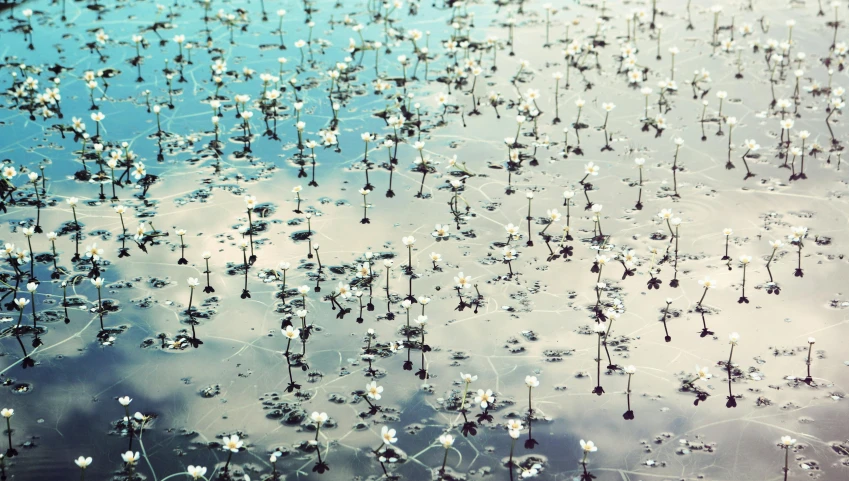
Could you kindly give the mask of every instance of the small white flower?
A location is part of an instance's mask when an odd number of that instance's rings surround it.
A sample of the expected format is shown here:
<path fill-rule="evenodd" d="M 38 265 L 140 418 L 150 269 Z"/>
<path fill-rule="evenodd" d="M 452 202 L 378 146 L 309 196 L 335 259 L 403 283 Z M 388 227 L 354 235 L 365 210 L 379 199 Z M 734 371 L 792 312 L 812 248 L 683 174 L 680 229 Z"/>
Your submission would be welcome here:
<path fill-rule="evenodd" d="M 491 404 L 495 403 L 495 398 L 491 390 L 485 390 L 479 389 L 475 398 L 476 403 L 480 404 L 481 408 L 485 409 Z"/>
<path fill-rule="evenodd" d="M 586 452 L 596 452 L 598 448 L 597 447 L 593 442 L 594 441 L 584 441 L 582 438 L 580 441 L 580 445 L 583 451 Z"/>
<path fill-rule="evenodd" d="M 244 442 L 240 440 L 239 436 L 235 434 L 231 436 L 224 436 L 222 439 L 222 443 L 223 449 L 234 453 L 238 452 L 243 446 Z"/>
<path fill-rule="evenodd" d="M 464 276 L 463 272 L 460 272 L 457 277 L 454 278 L 456 287 L 463 289 L 467 289 L 472 287 L 471 282 L 472 276 Z"/>
<path fill-rule="evenodd" d="M 208 469 L 205 467 L 189 465 L 187 469 L 188 474 L 194 479 L 196 480 L 204 477 Z"/>
<path fill-rule="evenodd" d="M 126 451 L 126 452 L 121 454 L 123 461 L 129 465 L 135 464 L 139 460 L 140 456 L 139 452 Z"/>
<path fill-rule="evenodd" d="M 384 444 L 388 445 L 393 444 L 397 442 L 396 431 L 395 429 L 391 429 L 384 425 L 381 430 L 381 437 L 383 440 Z"/>
<path fill-rule="evenodd" d="M 380 400 L 382 396 L 381 395 L 384 389 L 382 386 L 377 385 L 376 381 L 372 381 L 366 385 L 366 392 L 368 397 L 375 400 Z"/>
<path fill-rule="evenodd" d="M 740 337 L 739 333 L 735 332 L 734 332 L 729 335 L 729 343 L 735 346 L 738 344 Z"/>

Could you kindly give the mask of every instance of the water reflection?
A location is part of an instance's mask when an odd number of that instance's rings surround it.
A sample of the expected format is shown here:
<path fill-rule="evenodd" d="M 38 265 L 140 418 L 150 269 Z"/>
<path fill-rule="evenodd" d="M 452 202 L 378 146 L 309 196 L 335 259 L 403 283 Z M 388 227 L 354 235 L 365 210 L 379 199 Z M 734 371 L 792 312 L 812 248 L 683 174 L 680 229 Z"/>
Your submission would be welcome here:
<path fill-rule="evenodd" d="M 3 2 L 5 39 L 1 208 L 5 215 L 2 338 L 8 450 L 0 463 L 3 477 L 89 476 L 134 479 L 185 476 L 197 479 L 378 478 L 660 478 L 753 479 L 803 476 L 843 479 L 848 451 L 840 420 L 846 367 L 837 360 L 848 301 L 833 280 L 844 278 L 845 180 L 842 171 L 845 44 L 841 41 L 843 5 L 693 4 L 689 2 L 452 2 L 212 2 Z"/>

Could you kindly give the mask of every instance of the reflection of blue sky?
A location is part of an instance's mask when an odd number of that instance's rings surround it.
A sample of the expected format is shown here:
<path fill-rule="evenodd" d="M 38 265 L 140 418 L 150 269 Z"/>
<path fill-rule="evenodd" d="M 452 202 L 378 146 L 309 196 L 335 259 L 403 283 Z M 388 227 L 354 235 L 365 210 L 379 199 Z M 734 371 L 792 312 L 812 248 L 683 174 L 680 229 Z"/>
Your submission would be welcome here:
<path fill-rule="evenodd" d="M 480 375 L 473 388 L 492 388 L 505 405 L 494 413 L 496 423 L 527 408 L 523 376 L 534 373 L 542 380 L 533 405 L 550 420 L 533 425 L 548 479 L 561 479 L 576 468 L 581 437 L 601 446 L 590 465 L 599 478 L 706 477 L 713 479 L 757 479 L 778 473 L 776 440 L 788 431 L 810 447 L 802 454 L 819 462 L 828 477 L 837 474 L 828 440 L 843 438 L 830 390 L 838 391 L 846 377 L 839 356 L 815 357 L 814 372 L 825 388 L 791 387 L 784 377 L 804 375 L 805 338 L 817 336 L 816 350 L 835 353 L 846 331 L 843 311 L 824 306 L 844 294 L 829 286 L 846 272 L 840 241 L 846 229 L 841 174 L 818 158 L 808 182 L 788 184 L 773 155 L 775 121 L 763 113 L 770 100 L 761 56 L 745 54 L 745 82 L 733 79 L 733 57 L 709 55 L 701 28 L 711 15 L 693 7 L 700 31 L 683 31 L 683 7 L 670 4 L 677 17 L 666 16 L 661 52 L 676 44 L 680 91 L 667 118 L 672 127 L 659 138 L 638 131 L 643 99 L 613 74 L 615 45 L 603 51 L 604 72 L 587 71 L 594 88 L 582 91 L 581 76 L 572 70 L 573 89 L 560 92 L 561 125 L 553 126 L 553 71 L 564 69 L 559 43 L 550 50 L 540 48 L 543 27 L 531 16 L 517 28 L 516 58 L 499 51 L 497 72 L 479 80 L 477 96 L 496 90 L 512 99 L 518 59 L 528 59 L 535 71 L 518 89 L 540 89 L 541 129 L 556 143 L 575 114 L 574 99 L 588 100 L 581 118 L 592 127 L 580 133 L 585 155 L 562 158 L 559 146 L 537 150 L 538 167 L 523 167 L 512 179 L 518 195 L 504 195 L 506 183 L 504 138 L 515 134 L 515 107 L 500 105 L 501 121 L 483 104 L 481 117 L 450 115 L 442 128 L 433 94 L 445 90 L 444 84 L 418 82 L 410 88 L 424 108 L 426 152 L 440 163 L 426 181 L 427 200 L 413 199 L 422 176 L 410 169 L 416 151 L 402 144 L 393 183 L 397 197 L 386 199 L 387 172 L 377 164 L 369 176 L 378 189 L 369 196 L 371 225 L 360 225 L 362 132 L 391 133 L 373 112 L 386 106 L 372 91 L 374 53 L 367 53 L 356 81 L 369 95 L 354 98 L 341 110 L 340 151 L 318 149 L 318 189 L 304 187 L 304 207 L 317 211 L 312 224 L 325 266 L 352 265 L 365 251 L 404 253 L 400 237 L 416 235 L 414 292 L 430 294 L 428 341 L 437 349 L 427 355 L 429 393 L 418 378 L 401 369 L 404 353 L 374 363 L 385 372 L 383 405 L 396 409 L 385 421 L 399 431 L 399 445 L 412 458 L 400 471 L 414 480 L 441 462 L 441 448 L 427 448 L 456 416 L 439 407 L 461 371 Z M 31 168 L 47 162 L 49 198 L 58 204 L 41 212 L 46 232 L 72 219 L 64 197 L 96 198 L 97 186 L 73 182 L 75 142 L 49 127 L 81 116 L 92 133 L 88 93 L 80 77 L 88 69 L 115 68 L 122 73 L 109 81 L 108 99 L 96 101 L 106 116 L 102 132 L 111 142 L 127 141 L 159 181 L 150 189 L 148 206 L 120 189 L 128 229 L 134 229 L 138 212 L 150 213 L 159 230 L 187 229 L 189 266 L 177 266 L 178 240 L 171 234 L 146 255 L 132 246 L 130 258 L 117 259 L 119 220 L 109 205 L 81 204 L 77 211 L 87 235 L 80 247 L 95 241 L 107 248 L 106 282 L 127 281 L 132 287 L 104 289 L 104 298 L 117 300 L 122 311 L 106 316 L 106 326 L 128 326 L 110 348 L 95 342 L 97 321 L 89 312 L 72 311 L 70 324 L 48 324 L 36 369 L 21 370 L 16 339 L 2 339 L 4 376 L 34 386 L 31 395 L 10 396 L 17 443 L 37 435 L 35 449 L 22 450 L 15 476 L 39 478 L 69 473 L 70 460 L 81 454 L 94 456 L 92 480 L 117 468 L 126 439 L 105 434 L 122 413 L 115 397 L 130 394 L 133 408 L 159 416 L 144 442 L 160 479 L 186 464 L 210 465 L 223 454 L 206 450 L 205 443 L 228 432 L 244 431 L 252 448 L 233 461 L 268 471 L 266 450 L 293 446 L 312 435 L 267 419 L 260 398 L 296 401 L 283 391 L 288 382 L 280 328 L 279 282 L 263 283 L 259 273 L 285 259 L 293 264 L 287 286 L 314 285 L 314 267 L 300 264 L 307 246 L 287 239 L 296 230 L 292 186 L 303 183 L 289 159 L 297 151 L 293 118 L 278 120 L 281 143 L 258 137 L 252 144 L 254 162 L 231 156 L 242 144 L 227 140 L 221 173 L 214 173 L 202 140 L 191 147 L 164 145 L 164 162 L 157 162 L 156 123 L 140 92 L 149 88 L 156 102 L 168 101 L 161 69 L 178 49 L 148 30 L 142 83 L 136 83 L 129 39 L 156 15 L 151 2 L 122 4 L 99 21 L 78 2 L 68 2 L 69 28 L 61 25 L 48 2 L 27 2 L 35 11 L 35 52 L 27 52 L 19 34 L 4 33 L 5 86 L 15 63 L 71 68 L 61 76 L 63 119 L 29 121 L 24 113 L 7 107 L 0 114 L 0 156 Z M 613 362 L 637 365 L 631 402 L 637 419 L 623 422 L 625 376 L 601 374 L 606 395 L 592 396 L 596 370 L 594 337 L 579 333 L 594 300 L 591 252 L 581 241 L 593 227 L 581 204 L 572 208 L 576 256 L 547 264 L 541 238 L 534 248 L 519 247 L 518 280 L 505 281 L 506 266 L 497 262 L 506 222 L 518 223 L 526 234 L 524 190 L 535 190 L 534 214 L 562 205 L 562 190 L 574 188 L 586 161 L 602 165 L 591 198 L 604 206 L 604 229 L 613 234 L 614 249 L 634 248 L 646 267 L 649 247 L 667 247 L 648 235 L 664 229 L 653 214 L 670 207 L 683 218 L 681 288 L 646 291 L 644 271 L 622 283 L 617 263 L 604 271 L 612 288 L 619 288 L 627 311 L 614 327 Z M 318 294 L 309 294 L 309 318 L 321 328 L 308 343 L 311 383 L 302 371 L 295 374 L 311 396 L 302 409 L 327 411 L 339 425 L 324 432 L 334 477 L 376 474 L 380 469 L 364 451 L 378 442 L 379 423 L 356 429 L 362 404 L 333 404 L 331 394 L 350 398 L 368 382 L 359 359 L 363 330 L 372 326 L 382 341 L 400 339 L 399 322 L 376 317 L 385 309 L 383 273 L 374 289 L 376 309 L 361 326 L 355 323 L 356 311 L 340 320 Z M 795 251 L 782 251 L 773 270 L 786 289 L 775 299 L 749 284 L 753 305 L 736 305 L 740 271 L 716 262 L 723 227 L 733 226 L 732 254 L 765 255 L 768 241 L 800 223 L 835 240 L 831 245 L 806 244 L 804 280 L 791 278 Z M 226 27 L 214 25 L 212 35 L 230 69 L 277 73 L 279 55 L 289 58 L 283 80 L 292 77 L 300 56 L 293 42 L 309 35 L 297 2 L 285 2 L 287 51 L 262 46 L 276 44 L 276 2 L 268 1 L 269 23 L 255 18 L 230 46 Z M 698 102 L 690 99 L 686 73 L 703 66 L 713 73 L 712 91 L 730 91 L 725 108 L 740 120 L 734 139 L 756 136 L 764 149 L 757 182 L 741 183 L 741 169 L 724 171 L 727 136 L 699 141 Z M 301 92 L 309 139 L 331 119 L 324 70 L 345 57 L 351 28 L 326 25 L 348 13 L 366 22 L 358 4 L 335 9 L 328 3 L 318 12 L 313 37 L 329 42 L 317 66 L 297 75 L 300 84 L 317 86 Z M 162 128 L 181 137 L 210 130 L 210 53 L 196 48 L 172 110 L 162 108 Z M 184 352 L 163 352 L 156 336 L 172 338 L 187 326 L 179 321 L 188 300 L 187 277 L 202 277 L 201 251 L 210 250 L 216 314 L 196 327 L 204 346 Z M 242 197 L 246 192 L 277 207 L 257 247 L 258 262 L 248 275 L 252 299 L 238 300 L 243 277 L 226 275 L 225 265 L 241 263 L 237 227 L 247 222 Z M 430 235 L 433 225 L 449 223 L 446 163 L 454 153 L 478 176 L 469 180 L 464 195 L 474 214 L 448 242 L 436 243 Z M 448 464 L 460 471 L 491 466 L 496 473 L 510 443 L 502 427 L 483 428 L 475 438 L 460 438 Z M 724 409 L 725 376 L 716 364 L 727 355 L 727 335 L 734 330 L 743 336 L 734 361 L 764 379 L 735 382 L 733 391 L 744 396 L 735 410 Z M 404 27 L 431 31 L 431 49 L 442 57 L 429 68 L 432 80 L 447 63 L 438 41 L 449 29 L 442 20 L 448 13 L 423 4 L 420 16 L 405 20 Z M 453 277 L 459 270 L 473 276 L 487 300 L 478 313 L 454 311 Z M 712 366 L 711 398 L 696 408 L 677 388 L 697 364 Z M 717 337 L 699 338 L 700 319 L 690 310 L 701 294 L 695 281 L 707 274 L 720 282 L 706 302 L 720 311 L 707 320 Z M 793 35 L 812 56 L 830 35 L 806 9 Z M 204 39 L 201 9 L 187 4 L 163 39 L 183 32 L 191 42 Z M 569 3 L 556 16 L 551 38 L 561 37 L 565 19 L 582 18 L 573 35 L 591 32 L 594 10 Z M 669 200 L 671 138 L 680 135 L 687 141 L 681 151 L 680 201 Z M 507 35 L 490 5 L 472 5 L 479 35 Z M 668 60 L 654 61 L 654 45 L 643 31 L 638 57 L 652 67 L 650 86 L 667 76 Z M 635 156 L 647 157 L 643 212 L 633 210 Z M 602 101 L 618 104 L 610 119 L 615 151 L 601 154 Z M 99 25 L 112 38 L 103 64 L 83 46 Z M 62 288 L 45 280 L 39 290 L 38 310 L 58 309 Z M 261 88 L 257 77 L 249 81 L 229 79 L 222 95 L 247 94 L 256 100 Z M 805 109 L 797 124 L 827 141 L 820 110 Z M 681 315 L 668 322 L 674 343 L 664 343 L 659 311 L 668 295 Z M 394 57 L 412 50 L 407 42 L 381 53 L 381 71 L 400 76 Z M 29 206 L 10 206 L 5 218 L 13 228 L 35 215 Z M 282 459 L 279 466 L 309 472 L 312 457 L 297 455 Z M 242 133 L 232 109 L 222 116 L 223 138 Z M 715 446 L 712 453 L 677 454 L 683 440 Z M 391 293 L 406 293 L 407 281 L 396 264 L 391 275 Z M 774 9 L 771 36 L 783 37 L 783 19 L 794 12 Z M 353 276 L 325 273 L 321 295 Z M 74 244 L 64 236 L 57 243 L 65 268 Z M 756 261 L 749 278 L 762 285 L 767 273 Z M 92 300 L 97 291 L 85 280 L 75 293 Z M 430 269 L 430 252 L 443 254 L 442 272 Z M 198 391 L 219 384 L 222 394 L 206 400 Z M 3 233 L 3 241 L 26 243 L 18 230 Z M 809 74 L 824 84 L 827 74 L 811 64 Z M 452 91 L 456 102 L 469 108 L 468 94 Z M 369 24 L 365 38 L 378 38 L 382 27 Z M 621 34 L 623 20 L 616 19 L 608 38 Z M 753 23 L 758 15 L 742 12 L 734 18 Z M 50 245 L 38 236 L 33 249 L 44 252 Z M 372 150 L 370 158 L 384 163 L 386 151 Z M 151 287 L 151 278 L 168 280 L 166 288 Z M 262 119 L 253 117 L 254 133 L 262 133 Z M 52 75 L 43 70 L 39 77 L 42 87 Z M 154 301 L 146 310 L 137 305 L 147 297 Z M 646 460 L 668 465 L 649 469 Z"/>

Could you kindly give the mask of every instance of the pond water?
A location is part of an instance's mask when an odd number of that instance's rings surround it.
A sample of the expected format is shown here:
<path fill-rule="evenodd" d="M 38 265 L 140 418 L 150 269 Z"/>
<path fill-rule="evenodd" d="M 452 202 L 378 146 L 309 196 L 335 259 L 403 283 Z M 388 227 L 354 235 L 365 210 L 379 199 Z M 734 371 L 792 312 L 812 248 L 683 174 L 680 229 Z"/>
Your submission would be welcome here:
<path fill-rule="evenodd" d="M 847 166 L 842 165 L 847 3 L 835 2 L 561 0 L 546 4 L 535 1 L 165 1 L 54 0 L 0 3 L 0 151 L 3 173 L 0 376 L 8 446 L 0 468 L 13 479 L 282 479 L 516 479 L 681 480 L 848 479 L 849 433 L 844 385 L 849 381 L 849 291 Z"/>

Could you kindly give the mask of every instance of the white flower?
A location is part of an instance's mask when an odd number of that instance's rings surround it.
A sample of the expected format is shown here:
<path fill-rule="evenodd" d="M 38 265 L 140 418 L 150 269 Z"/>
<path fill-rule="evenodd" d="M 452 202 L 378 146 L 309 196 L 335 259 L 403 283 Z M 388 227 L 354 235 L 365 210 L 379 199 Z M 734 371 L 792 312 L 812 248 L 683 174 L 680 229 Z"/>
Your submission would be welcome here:
<path fill-rule="evenodd" d="M 480 404 L 481 408 L 485 409 L 491 404 L 495 403 L 495 398 L 491 390 L 485 390 L 479 389 L 475 398 L 476 403 Z"/>
<path fill-rule="evenodd" d="M 199 285 L 199 281 L 198 278 L 194 278 L 190 277 L 187 280 L 187 284 L 192 288 L 196 287 Z"/>
<path fill-rule="evenodd" d="M 402 242 L 405 246 L 409 247 L 415 244 L 415 238 L 412 236 L 405 236 L 407 237 L 402 237 Z"/>
<path fill-rule="evenodd" d="M 98 277 L 91 279 L 91 283 L 97 288 L 101 288 L 104 282 L 103 278 L 99 277 Z"/>
<path fill-rule="evenodd" d="M 296 328 L 295 329 L 292 325 L 288 325 L 285 329 L 281 331 L 285 337 L 291 340 L 297 339 L 300 335 L 300 330 Z"/>
<path fill-rule="evenodd" d="M 708 277 L 703 278 L 705 279 L 700 279 L 698 282 L 700 286 L 707 288 L 715 288 L 716 286 L 716 282 L 712 280 Z"/>
<path fill-rule="evenodd" d="M 396 431 L 395 429 L 391 429 L 384 425 L 381 430 L 381 436 L 383 440 L 384 444 L 388 445 L 393 444 L 397 442 Z"/>
<path fill-rule="evenodd" d="M 444 225 L 436 224 L 434 232 L 433 231 L 432 236 L 438 239 L 444 239 L 449 237 L 449 232 L 450 225 Z"/>
<path fill-rule="evenodd" d="M 697 364 L 696 366 L 696 370 L 698 375 L 698 379 L 701 380 L 706 380 L 711 378 L 713 376 L 709 373 L 709 369 L 707 366 L 701 367 L 700 368 Z"/>
<path fill-rule="evenodd" d="M 310 290 L 309 286 L 303 285 L 298 287 L 298 291 L 301 296 L 305 296 Z"/>
<path fill-rule="evenodd" d="M 624 372 L 627 374 L 633 374 L 637 371 L 636 370 L 635 366 L 631 365 L 629 365 L 624 368 Z"/>
<path fill-rule="evenodd" d="M 599 166 L 593 163 L 594 162 L 589 162 L 589 163 L 585 165 L 585 174 L 595 176 L 597 176 L 599 172 Z"/>
<path fill-rule="evenodd" d="M 132 176 L 137 180 L 141 179 L 141 178 L 146 176 L 146 170 L 144 164 L 141 162 L 137 162 L 133 164 L 133 166 L 134 170 Z"/>
<path fill-rule="evenodd" d="M 92 458 L 90 457 L 86 457 L 80 456 L 74 461 L 76 465 L 82 469 L 86 469 L 92 462 Z"/>
<path fill-rule="evenodd" d="M 35 282 L 27 282 L 26 287 L 27 291 L 31 294 L 35 292 L 38 288 L 38 284 Z"/>
<path fill-rule="evenodd" d="M 6 408 L 2 408 L 4 409 L 0 410 L 0 415 L 5 418 L 9 419 L 10 418 L 14 415 L 14 409 Z"/>
<path fill-rule="evenodd" d="M 745 265 L 749 264 L 752 260 L 752 256 L 745 255 L 741 255 L 739 258 L 739 261 L 744 265 Z"/>
<path fill-rule="evenodd" d="M 242 448 L 244 443 L 240 439 L 238 435 L 234 434 L 231 436 L 223 436 L 222 441 L 223 449 L 234 453 L 238 452 Z"/>
<path fill-rule="evenodd" d="M 312 412 L 311 417 L 312 421 L 319 425 L 321 425 L 325 423 L 329 418 L 329 416 L 324 412 L 318 413 L 320 412 Z"/>
<path fill-rule="evenodd" d="M 809 337 L 807 342 L 810 344 L 814 344 L 816 342 L 814 337 Z"/>
<path fill-rule="evenodd" d="M 588 453 L 591 452 L 596 452 L 598 448 L 597 448 L 593 442 L 594 441 L 584 441 L 582 438 L 580 441 L 580 445 L 583 451 Z"/>
<path fill-rule="evenodd" d="M 791 228 L 791 235 L 788 236 L 788 239 L 792 242 L 796 243 L 800 242 L 806 236 L 807 232 L 807 227 L 796 226 Z"/>
<path fill-rule="evenodd" d="M 96 261 L 100 260 L 104 252 L 104 248 L 98 248 L 96 243 L 92 243 L 86 247 L 84 256 L 87 258 L 90 258 Z"/>
<path fill-rule="evenodd" d="M 439 436 L 438 441 L 445 449 L 450 449 L 453 445 L 454 441 L 454 437 L 450 434 L 443 434 Z"/>
<path fill-rule="evenodd" d="M 457 277 L 454 278 L 456 287 L 461 288 L 467 289 L 472 287 L 471 282 L 472 276 L 464 276 L 463 272 L 460 272 Z"/>
<path fill-rule="evenodd" d="M 126 451 L 126 452 L 121 454 L 121 456 L 124 462 L 131 465 L 135 463 L 135 462 L 139 460 L 140 456 L 139 452 Z"/>
<path fill-rule="evenodd" d="M 188 474 L 194 479 L 196 480 L 204 477 L 208 469 L 205 467 L 189 465 L 187 469 Z"/>
<path fill-rule="evenodd" d="M 729 335 L 729 343 L 736 346 L 738 344 L 740 337 L 739 333 L 735 332 L 734 332 Z"/>
<path fill-rule="evenodd" d="M 782 436 L 781 439 L 781 444 L 786 447 L 790 447 L 796 444 L 796 440 L 790 436 Z"/>
<path fill-rule="evenodd" d="M 366 385 L 366 392 L 368 397 L 375 400 L 381 400 L 381 394 L 385 388 L 377 385 L 376 381 L 372 381 Z"/>
<path fill-rule="evenodd" d="M 460 373 L 460 377 L 463 382 L 467 384 L 469 384 L 477 380 L 478 376 L 476 375 Z"/>
<path fill-rule="evenodd" d="M 533 388 L 538 387 L 540 383 L 539 383 L 538 379 L 534 376 L 526 376 L 525 381 L 525 383 L 528 387 Z"/>

